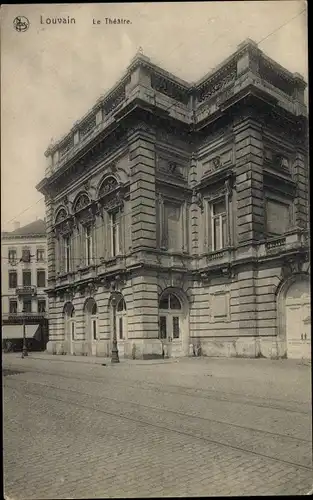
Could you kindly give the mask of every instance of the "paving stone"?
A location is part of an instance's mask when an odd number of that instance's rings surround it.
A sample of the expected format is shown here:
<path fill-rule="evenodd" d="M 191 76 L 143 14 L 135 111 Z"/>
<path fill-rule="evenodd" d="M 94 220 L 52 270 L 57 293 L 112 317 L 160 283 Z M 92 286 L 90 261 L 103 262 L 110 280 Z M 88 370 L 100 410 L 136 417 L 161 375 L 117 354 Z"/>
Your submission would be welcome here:
<path fill-rule="evenodd" d="M 308 395 L 310 387 L 310 368 L 294 363 L 278 364 L 247 360 L 230 360 L 229 365 L 223 360 L 186 360 L 178 363 L 158 364 L 123 363 L 117 368 L 102 367 L 91 361 L 83 362 L 54 361 L 47 358 L 22 360 L 13 356 L 4 358 L 5 369 L 20 370 L 23 365 L 23 373 L 8 375 L 3 379 L 4 397 L 4 460 L 6 493 L 14 499 L 150 497 L 185 496 L 211 496 L 305 494 L 312 488 L 311 425 L 311 408 Z M 204 376 L 208 369 L 213 373 L 210 378 Z"/>

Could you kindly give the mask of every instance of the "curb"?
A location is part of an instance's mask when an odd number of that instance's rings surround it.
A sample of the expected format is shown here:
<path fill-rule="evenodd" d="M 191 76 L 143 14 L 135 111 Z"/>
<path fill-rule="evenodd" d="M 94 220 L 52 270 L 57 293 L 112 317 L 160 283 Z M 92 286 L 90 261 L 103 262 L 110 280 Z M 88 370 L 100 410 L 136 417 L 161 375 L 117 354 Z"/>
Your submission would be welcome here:
<path fill-rule="evenodd" d="M 84 359 L 80 359 L 81 357 L 73 357 L 74 359 L 68 357 L 66 358 L 63 356 L 45 357 L 41 357 L 29 355 L 25 359 L 33 359 L 45 361 L 68 362 L 84 364 L 91 365 L 98 365 L 102 366 L 104 364 L 111 367 L 111 358 L 97 358 L 98 360 L 87 361 Z M 124 365 L 143 366 L 147 365 L 147 366 L 159 364 L 171 364 L 180 362 L 176 359 L 171 360 L 164 360 L 160 361 L 146 360 L 120 360 L 119 364 Z M 14 359 L 23 359 L 20 355 Z"/>

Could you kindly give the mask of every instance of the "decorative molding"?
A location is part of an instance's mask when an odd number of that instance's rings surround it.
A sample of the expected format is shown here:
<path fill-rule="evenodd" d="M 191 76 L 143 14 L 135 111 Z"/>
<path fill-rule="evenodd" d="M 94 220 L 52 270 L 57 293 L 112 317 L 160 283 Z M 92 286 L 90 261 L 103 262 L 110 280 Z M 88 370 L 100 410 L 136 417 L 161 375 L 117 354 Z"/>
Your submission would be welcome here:
<path fill-rule="evenodd" d="M 192 203 L 197 205 L 200 208 L 201 212 L 202 214 L 204 210 L 203 194 L 198 191 L 195 190 L 197 189 L 193 189 L 192 196 Z"/>
<path fill-rule="evenodd" d="M 73 206 L 75 214 L 76 213 L 81 211 L 84 209 L 89 205 L 90 205 L 91 201 L 87 194 L 83 193 L 79 195 L 79 196 L 75 202 L 74 207 Z"/>
<path fill-rule="evenodd" d="M 227 73 L 223 75 L 219 74 L 217 75 L 206 83 L 202 85 L 203 90 L 199 94 L 198 98 L 199 102 L 203 102 L 212 97 L 219 92 L 223 90 L 230 85 L 236 80 L 237 76 L 237 67 L 236 62 L 232 68 L 227 69 Z"/>

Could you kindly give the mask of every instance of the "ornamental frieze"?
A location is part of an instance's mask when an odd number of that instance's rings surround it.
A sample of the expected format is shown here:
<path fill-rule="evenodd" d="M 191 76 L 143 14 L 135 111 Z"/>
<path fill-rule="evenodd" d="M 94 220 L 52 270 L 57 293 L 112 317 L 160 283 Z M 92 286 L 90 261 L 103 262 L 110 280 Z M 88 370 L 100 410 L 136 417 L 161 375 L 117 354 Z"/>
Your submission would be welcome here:
<path fill-rule="evenodd" d="M 231 83 L 234 82 L 237 76 L 237 69 L 235 68 L 230 72 L 223 77 L 221 78 L 216 79 L 216 81 L 208 84 L 208 85 L 205 89 L 200 95 L 199 97 L 199 101 L 202 102 L 212 97 L 213 95 L 222 90 Z"/>

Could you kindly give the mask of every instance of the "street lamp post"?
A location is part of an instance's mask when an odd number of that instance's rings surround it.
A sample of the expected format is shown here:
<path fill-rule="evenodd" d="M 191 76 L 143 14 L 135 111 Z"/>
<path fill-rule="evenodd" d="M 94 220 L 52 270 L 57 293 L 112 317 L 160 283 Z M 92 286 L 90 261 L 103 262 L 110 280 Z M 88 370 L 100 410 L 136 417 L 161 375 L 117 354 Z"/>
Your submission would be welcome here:
<path fill-rule="evenodd" d="M 111 295 L 111 301 L 113 309 L 113 343 L 112 350 L 111 363 L 119 363 L 119 359 L 117 343 L 116 326 L 116 311 L 117 301 L 120 295 L 120 294 L 114 291 L 113 291 Z"/>
<path fill-rule="evenodd" d="M 25 358 L 23 357 L 28 356 L 28 353 L 26 343 L 26 331 L 25 314 L 24 316 L 25 310 L 23 310 L 23 341 L 22 354 L 22 358 Z"/>

